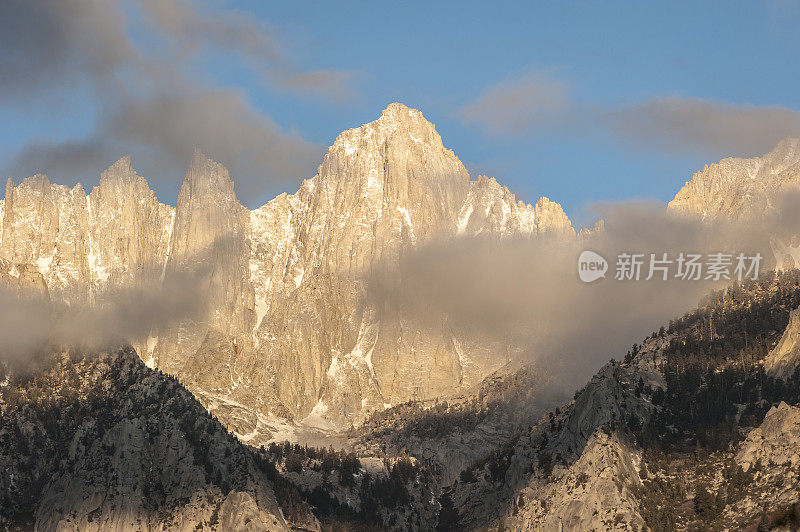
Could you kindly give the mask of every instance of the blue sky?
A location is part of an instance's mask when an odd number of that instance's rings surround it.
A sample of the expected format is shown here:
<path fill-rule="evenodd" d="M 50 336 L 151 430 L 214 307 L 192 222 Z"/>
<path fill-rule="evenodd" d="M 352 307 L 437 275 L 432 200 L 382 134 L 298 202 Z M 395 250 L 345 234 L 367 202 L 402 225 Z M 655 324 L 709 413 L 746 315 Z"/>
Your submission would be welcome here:
<path fill-rule="evenodd" d="M 137 2 L 120 2 L 118 12 L 104 13 L 100 21 L 121 17 L 127 41 L 122 44 L 103 34 L 107 48 L 121 50 L 117 56 L 85 59 L 99 41 L 87 45 L 67 36 L 53 47 L 62 48 L 71 73 L 31 79 L 30 84 L 48 83 L 48 90 L 0 90 L 0 176 L 16 178 L 42 169 L 59 181 L 94 184 L 104 164 L 130 147 L 136 168 L 152 181 L 162 200 L 172 203 L 182 175 L 177 162 L 188 148 L 161 132 L 169 127 L 139 120 L 143 108 L 167 93 L 178 98 L 188 90 L 208 107 L 218 106 L 214 91 L 227 91 L 218 116 L 235 112 L 248 126 L 230 125 L 230 131 L 249 131 L 281 149 L 261 148 L 255 140 L 241 165 L 241 153 L 218 136 L 200 135 L 196 141 L 219 158 L 247 177 L 238 194 L 252 208 L 280 191 L 295 191 L 301 178 L 311 176 L 323 151 L 341 131 L 375 119 L 386 105 L 395 100 L 420 109 L 473 174 L 492 175 L 529 203 L 543 194 L 560 203 L 579 224 L 590 221 L 585 209 L 595 201 L 641 198 L 668 201 L 694 170 L 728 155 L 760 155 L 784 135 L 800 133 L 800 2 L 502 2 L 331 2 L 279 3 L 250 1 L 184 4 L 175 0 L 173 12 L 143 9 Z M 174 117 L 175 134 L 189 138 L 199 128 L 190 109 L 171 114 L 165 106 L 162 115 Z M 226 20 L 237 35 L 212 33 L 204 22 Z M 66 30 L 91 34 L 95 27 L 71 26 L 79 13 L 64 13 Z M 59 170 L 59 156 L 71 157 L 77 152 L 84 155 L 67 170 Z M 44 61 L 35 50 L 14 50 L 31 64 Z M 155 139 L 175 147 L 169 154 L 148 144 Z M 286 159 L 279 170 L 261 169 L 282 155 Z M 161 70 L 174 70 L 178 83 L 163 74 L 147 76 Z M 0 61 L 0 67 L 14 73 L 15 64 Z M 142 104 L 131 118 L 131 100 Z M 19 45 L 8 39 L 2 52 Z M 224 118 L 202 122 L 209 127 Z M 195 95 L 198 86 L 209 94 Z"/>

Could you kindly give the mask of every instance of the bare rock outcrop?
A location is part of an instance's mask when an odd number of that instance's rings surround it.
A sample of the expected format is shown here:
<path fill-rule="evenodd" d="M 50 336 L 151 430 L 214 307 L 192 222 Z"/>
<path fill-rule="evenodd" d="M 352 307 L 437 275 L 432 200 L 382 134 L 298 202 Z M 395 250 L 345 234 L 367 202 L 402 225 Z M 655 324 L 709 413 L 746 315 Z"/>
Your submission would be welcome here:
<path fill-rule="evenodd" d="M 774 207 L 774 201 L 781 193 L 796 189 L 800 184 L 800 138 L 787 138 L 779 143 L 773 150 L 763 156 L 749 159 L 739 158 L 728 158 L 710 166 L 706 165 L 703 170 L 695 173 L 669 204 L 669 208 L 675 211 L 699 216 L 705 219 L 713 219 L 719 217 L 730 219 L 746 219 L 761 216 Z"/>
<path fill-rule="evenodd" d="M 2 239 L 0 243 L 0 257 L 14 264 L 31 264 L 40 272 L 54 297 L 67 303 L 90 303 L 96 293 L 110 286 L 120 286 L 142 277 L 143 273 L 163 265 L 167 252 L 173 209 L 158 202 L 146 181 L 133 170 L 128 157 L 120 160 L 103 172 L 98 186 L 87 196 L 79 183 L 71 189 L 62 185 L 52 184 L 44 174 L 30 177 L 15 186 L 12 180 L 8 179 L 2 214 Z"/>
<path fill-rule="evenodd" d="M 641 485 L 637 467 L 642 458 L 630 445 L 625 443 L 615 434 L 609 435 L 601 430 L 591 437 L 579 459 L 571 465 L 565 474 L 541 492 L 522 490 L 520 499 L 524 502 L 514 519 L 507 522 L 510 530 L 531 531 L 563 530 L 568 531 L 599 530 L 627 530 L 644 528 L 644 521 L 640 515 L 634 489 Z"/>
<path fill-rule="evenodd" d="M 764 465 L 771 463 L 779 465 L 793 465 L 800 464 L 800 408 L 790 406 L 782 402 L 776 407 L 770 409 L 761 425 L 749 433 L 746 439 L 740 446 L 736 456 L 736 461 L 746 470 L 753 466 L 756 462 L 760 462 Z"/>
<path fill-rule="evenodd" d="M 800 309 L 795 309 L 790 314 L 789 322 L 780 340 L 773 350 L 767 356 L 764 361 L 765 370 L 772 376 L 786 380 L 791 377 L 800 363 Z"/>
<path fill-rule="evenodd" d="M 422 317 L 398 301 L 374 301 L 367 297 L 365 279 L 395 269 L 404 253 L 435 238 L 483 234 L 496 238 L 549 236 L 570 240 L 576 235 L 560 205 L 542 197 L 534 206 L 518 201 L 509 190 L 488 177 L 471 180 L 465 168 L 421 112 L 393 102 L 375 121 L 342 133 L 326 153 L 316 175 L 304 181 L 295 195 L 281 195 L 250 212 L 236 198 L 233 181 L 224 167 L 197 150 L 189 166 L 175 208 L 160 203 L 126 156 L 103 172 L 99 184 L 87 196 L 80 185 L 70 188 L 53 184 L 41 174 L 16 185 L 9 180 L 1 207 L 0 256 L 11 264 L 25 264 L 41 273 L 53 300 L 93 305 L 99 295 L 130 283 L 159 282 L 190 273 L 201 279 L 197 287 L 203 316 L 151 331 L 149 338 L 131 339 L 146 364 L 179 376 L 204 404 L 254 442 L 271 438 L 266 425 L 274 418 L 323 418 L 342 428 L 363 420 L 370 412 L 406 401 L 458 394 L 477 384 L 524 347 L 461 329 L 440 313 Z"/>

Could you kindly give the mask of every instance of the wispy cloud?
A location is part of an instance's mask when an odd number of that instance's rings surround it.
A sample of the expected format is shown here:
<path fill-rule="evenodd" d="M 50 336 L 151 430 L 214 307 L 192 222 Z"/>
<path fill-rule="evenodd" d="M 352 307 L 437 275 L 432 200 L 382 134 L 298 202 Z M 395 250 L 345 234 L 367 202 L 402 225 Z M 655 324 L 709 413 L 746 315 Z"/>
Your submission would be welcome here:
<path fill-rule="evenodd" d="M 787 136 L 800 135 L 800 111 L 783 107 L 762 107 L 691 98 L 655 98 L 637 105 L 601 111 L 606 122 L 613 132 L 628 142 L 638 144 L 646 144 L 663 150 L 678 151 L 706 148 L 732 155 L 750 156 L 763 154 Z"/>
<path fill-rule="evenodd" d="M 331 70 L 316 70 L 283 77 L 280 81 L 280 85 L 288 90 L 310 95 L 314 95 L 337 101 L 346 101 L 355 97 L 355 91 L 353 87 L 354 81 L 362 77 L 361 73 L 353 71 Z"/>
<path fill-rule="evenodd" d="M 487 87 L 476 100 L 462 107 L 459 112 L 462 121 L 469 124 L 478 124 L 486 128 L 488 132 L 495 135 L 510 134 L 514 135 L 527 132 L 536 127 L 552 126 L 554 119 L 568 110 L 571 104 L 568 84 L 544 72 L 534 71 L 499 82 Z"/>
<path fill-rule="evenodd" d="M 224 234 L 205 248 L 180 257 L 180 263 L 165 272 L 161 264 L 137 269 L 134 275 L 121 284 L 111 285 L 93 294 L 92 304 L 78 300 L 67 305 L 55 297 L 52 301 L 45 291 L 40 291 L 35 281 L 37 274 L 27 278 L 28 282 L 19 282 L 5 270 L 12 265 L 6 261 L 0 261 L 0 362 L 27 363 L 35 352 L 54 346 L 65 346 L 103 348 L 145 342 L 147 338 L 182 322 L 191 321 L 207 322 L 213 312 L 213 288 L 218 281 L 214 275 L 214 258 L 240 244 L 234 234 Z"/>
<path fill-rule="evenodd" d="M 224 11 L 204 9 L 193 3 L 182 0 L 139 0 L 147 19 L 158 32 L 173 44 L 182 55 L 192 56 L 208 50 L 220 51 L 237 55 L 270 86 L 302 95 L 331 100 L 347 100 L 355 97 L 356 91 L 353 82 L 357 72 L 330 69 L 314 70 L 304 70 L 292 59 L 292 55 L 283 47 L 276 31 L 268 25 L 254 18 L 249 14 L 234 10 Z"/>
<path fill-rule="evenodd" d="M 629 146 L 654 148 L 663 151 L 709 151 L 731 155 L 751 156 L 765 153 L 785 137 L 800 135 L 800 111 L 780 106 L 758 106 L 696 98 L 656 97 L 632 104 L 605 105 L 580 103 L 572 99 L 569 83 L 539 71 L 505 80 L 489 86 L 475 100 L 458 109 L 458 115 L 464 123 L 479 125 L 490 135 L 525 137 L 535 133 L 561 132 L 580 137 L 613 137 Z"/>

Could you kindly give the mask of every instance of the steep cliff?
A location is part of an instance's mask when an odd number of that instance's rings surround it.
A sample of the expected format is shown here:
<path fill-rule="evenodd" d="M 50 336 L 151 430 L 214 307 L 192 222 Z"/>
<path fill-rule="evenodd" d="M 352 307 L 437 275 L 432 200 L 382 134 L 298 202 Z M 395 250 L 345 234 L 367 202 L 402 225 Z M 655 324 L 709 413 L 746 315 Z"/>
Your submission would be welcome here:
<path fill-rule="evenodd" d="M 80 185 L 69 188 L 51 184 L 45 176 L 33 176 L 16 186 L 9 180 L 3 205 L 0 257 L 12 264 L 27 264 L 41 272 L 54 299 L 91 304 L 99 295 L 128 283 L 156 283 L 189 273 L 196 276 L 203 317 L 152 331 L 149 338 L 131 339 L 146 364 L 179 376 L 204 404 L 250 441 L 270 439 L 275 418 L 326 420 L 341 428 L 364 419 L 371 412 L 412 399 L 424 399 L 462 393 L 504 364 L 521 347 L 460 329 L 442 314 L 418 316 L 397 301 L 374 301 L 366 297 L 365 278 L 394 269 L 405 251 L 436 238 L 481 234 L 497 238 L 548 235 L 573 240 L 575 232 L 560 206 L 543 197 L 533 206 L 516 200 L 509 190 L 485 176 L 471 181 L 466 169 L 420 112 L 395 102 L 387 107 L 376 121 L 342 133 L 327 151 L 316 175 L 304 181 L 296 194 L 284 194 L 250 212 L 237 200 L 232 179 L 223 166 L 196 150 L 186 174 L 175 208 L 159 203 L 143 178 L 136 174 L 127 156 L 108 168 L 88 197 Z"/>
<path fill-rule="evenodd" d="M 764 360 L 764 367 L 768 374 L 785 380 L 792 376 L 800 363 L 800 308 L 791 311 L 789 322 L 779 342 Z"/>
<path fill-rule="evenodd" d="M 696 215 L 706 219 L 721 217 L 731 219 L 744 219 L 761 216 L 772 209 L 779 194 L 795 189 L 800 185 L 800 138 L 789 138 L 782 141 L 771 151 L 763 156 L 749 159 L 737 158 L 726 158 L 695 173 L 690 181 L 685 184 L 669 204 L 669 208 L 679 212 Z"/>

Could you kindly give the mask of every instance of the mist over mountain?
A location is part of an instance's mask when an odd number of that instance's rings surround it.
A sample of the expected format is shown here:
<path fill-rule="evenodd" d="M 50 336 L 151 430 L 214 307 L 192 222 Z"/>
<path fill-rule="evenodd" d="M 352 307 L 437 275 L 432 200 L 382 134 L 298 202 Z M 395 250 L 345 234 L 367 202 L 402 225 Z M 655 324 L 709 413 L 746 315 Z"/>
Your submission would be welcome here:
<path fill-rule="evenodd" d="M 522 347 L 490 335 L 461 330 L 439 311 L 422 326 L 398 300 L 378 303 L 365 296 L 365 279 L 373 272 L 393 270 L 403 253 L 433 239 L 482 234 L 495 238 L 530 238 L 545 234 L 563 240 L 574 239 L 574 230 L 560 206 L 544 197 L 533 206 L 516 201 L 514 195 L 491 178 L 470 179 L 462 163 L 444 146 L 434 127 L 418 111 L 393 103 L 372 123 L 343 133 L 328 151 L 316 176 L 305 181 L 296 195 L 282 195 L 251 212 L 239 203 L 228 170 L 196 150 L 174 208 L 160 203 L 126 156 L 103 173 L 99 184 L 87 195 L 79 183 L 70 190 L 39 175 L 6 186 L 0 253 L 11 269 L 17 264 L 32 264 L 43 277 L 50 299 L 74 308 L 100 306 L 118 290 L 149 289 L 183 283 L 192 275 L 191 302 L 147 323 L 150 329 L 126 335 L 147 363 L 180 377 L 210 409 L 235 426 L 239 434 L 260 437 L 262 419 L 272 416 L 302 419 L 313 413 L 343 428 L 368 412 L 415 398 L 426 399 L 464 391 L 507 362 Z"/>
<path fill-rule="evenodd" d="M 283 524 L 360 522 L 395 529 L 431 529 L 452 509 L 450 530 L 508 523 L 521 530 L 533 523 L 544 530 L 558 519 L 577 530 L 590 526 L 654 526 L 640 473 L 654 433 L 676 413 L 672 400 L 705 401 L 707 397 L 679 395 L 686 371 L 737 369 L 736 386 L 746 390 L 758 366 L 779 367 L 771 376 L 789 382 L 781 390 L 758 388 L 758 399 L 737 402 L 754 417 L 724 417 L 742 435 L 760 423 L 772 403 L 795 403 L 793 332 L 775 348 L 795 302 L 794 279 L 788 272 L 772 283 L 768 274 L 745 281 L 742 291 L 711 305 L 701 299 L 713 289 L 726 289 L 729 279 L 622 281 L 614 279 L 614 259 L 622 253 L 744 253 L 764 256 L 763 272 L 797 267 L 799 151 L 790 138 L 762 158 L 724 160 L 694 175 L 668 206 L 637 202 L 603 205 L 597 226 L 577 232 L 559 204 L 545 197 L 529 206 L 491 177 L 473 178 L 420 111 L 393 102 L 374 121 L 341 134 L 326 153 L 316 173 L 293 195 L 282 194 L 253 211 L 240 204 L 229 170 L 198 149 L 194 152 L 174 207 L 160 202 L 126 156 L 107 169 L 91 192 L 54 184 L 43 174 L 8 183 L 0 211 L 0 279 L 2 283 L 2 366 L 14 377 L 36 353 L 61 348 L 106 352 L 130 343 L 143 365 L 129 381 L 148 378 L 143 366 L 175 377 L 236 440 L 229 445 L 273 445 L 251 459 L 274 464 L 281 514 L 253 494 L 241 495 L 213 477 L 203 506 L 193 506 L 191 521 L 214 529 L 231 496 L 279 529 Z M 285 440 L 337 445 L 386 464 L 331 484 L 318 476 L 325 455 L 273 446 Z M 577 255 L 591 248 L 611 262 L 607 278 L 589 286 L 576 277 Z M 677 340 L 695 337 L 714 355 L 713 361 L 675 358 Z M 701 317 L 685 315 L 680 329 L 654 334 L 626 355 L 629 345 L 698 305 Z M 38 526 L 68 519 L 42 506 L 63 496 L 41 491 Z M 740 346 L 735 314 L 763 310 L 772 321 L 745 318 L 746 346 Z M 685 431 L 706 446 L 707 431 L 722 430 L 698 417 Z M 105 523 L 124 522 L 142 508 L 120 517 L 113 502 L 99 507 Z M 64 487 L 85 474 L 65 457 Z M 577 482 L 586 496 L 577 507 L 563 494 Z M 27 381 L 6 380 L 4 394 L 18 398 Z M 584 489 L 583 471 L 595 467 L 599 484 Z M 618 495 L 600 498 L 615 482 L 627 486 Z M 753 520 L 753 512 L 733 508 L 724 511 Z M 678 447 L 658 450 L 674 460 Z M 91 354 L 79 371 L 92 371 Z"/>

